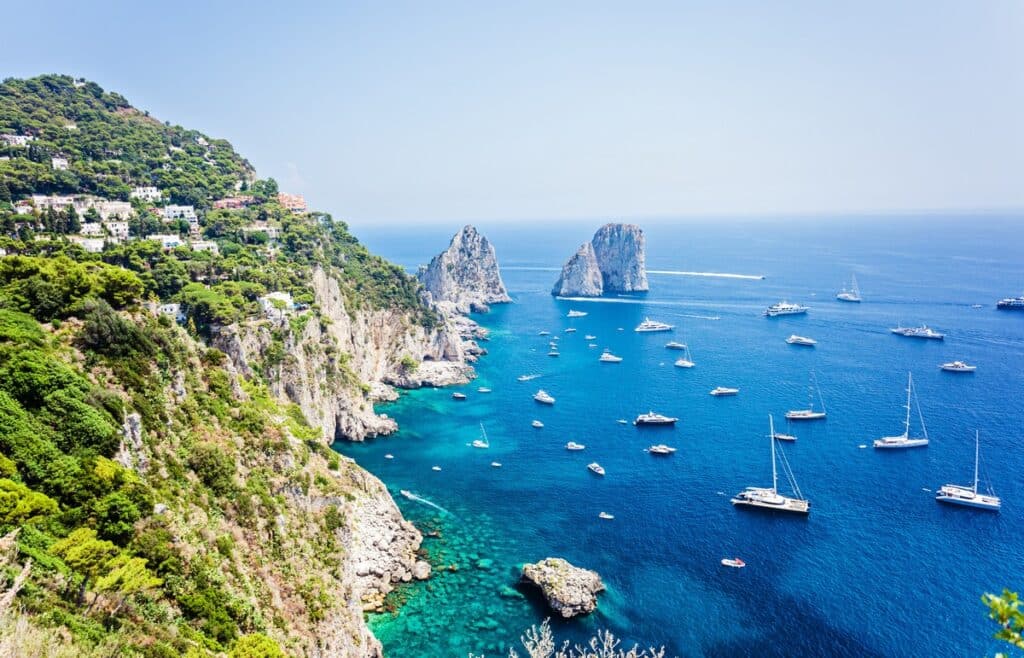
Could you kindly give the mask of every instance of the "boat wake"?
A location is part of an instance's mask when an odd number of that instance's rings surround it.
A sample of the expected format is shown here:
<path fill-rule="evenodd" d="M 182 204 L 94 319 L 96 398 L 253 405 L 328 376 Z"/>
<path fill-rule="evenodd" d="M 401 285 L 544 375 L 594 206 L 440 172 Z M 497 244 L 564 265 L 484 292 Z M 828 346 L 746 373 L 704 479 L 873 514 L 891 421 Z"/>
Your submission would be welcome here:
<path fill-rule="evenodd" d="M 425 505 L 433 508 L 445 514 L 450 514 L 449 511 L 427 499 L 406 490 L 401 490 L 400 492 L 402 496 L 408 499 Z"/>
<path fill-rule="evenodd" d="M 751 275 L 730 273 L 708 272 L 680 271 L 666 270 L 647 270 L 647 274 L 664 275 L 705 277 L 750 280 L 761 280 L 765 279 L 765 275 Z"/>

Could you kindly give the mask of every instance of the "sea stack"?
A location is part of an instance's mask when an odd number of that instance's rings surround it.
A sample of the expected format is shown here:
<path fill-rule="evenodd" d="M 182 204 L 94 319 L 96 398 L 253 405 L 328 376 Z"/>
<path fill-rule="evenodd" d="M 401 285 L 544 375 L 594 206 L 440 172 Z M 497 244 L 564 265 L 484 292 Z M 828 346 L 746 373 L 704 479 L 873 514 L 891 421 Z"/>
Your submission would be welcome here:
<path fill-rule="evenodd" d="M 610 223 L 603 226 L 596 232 L 591 241 L 582 245 L 563 267 L 561 274 L 552 291 L 552 295 L 596 297 L 608 292 L 632 292 L 645 291 L 649 289 L 646 273 L 645 237 L 641 228 L 631 224 Z"/>
<path fill-rule="evenodd" d="M 436 303 L 451 304 L 458 313 L 487 312 L 490 304 L 507 303 L 511 301 L 501 277 L 493 245 L 471 225 L 467 225 L 455 234 L 446 250 L 431 260 L 430 264 L 420 269 L 417 277 Z"/>
<path fill-rule="evenodd" d="M 535 585 L 540 588 L 550 607 L 564 618 L 592 613 L 597 607 L 597 594 L 605 590 L 602 580 L 596 572 L 576 567 L 562 558 L 547 558 L 534 564 L 527 564 L 522 567 L 522 580 Z"/>

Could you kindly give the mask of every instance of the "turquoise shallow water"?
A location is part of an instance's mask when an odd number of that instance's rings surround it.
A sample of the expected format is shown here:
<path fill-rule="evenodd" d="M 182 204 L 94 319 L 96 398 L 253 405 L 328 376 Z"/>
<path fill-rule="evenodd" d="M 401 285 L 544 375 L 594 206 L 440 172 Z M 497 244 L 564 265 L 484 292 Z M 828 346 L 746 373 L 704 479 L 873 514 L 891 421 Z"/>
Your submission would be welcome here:
<path fill-rule="evenodd" d="M 405 604 L 398 613 L 375 616 L 371 623 L 392 658 L 507 654 L 523 629 L 547 616 L 541 600 L 515 587 L 518 565 L 554 554 L 600 572 L 609 587 L 595 616 L 554 625 L 559 636 L 577 640 L 604 626 L 632 642 L 661 645 L 678 656 L 915 655 L 986 655 L 998 649 L 979 597 L 984 591 L 1021 586 L 1024 492 L 1021 475 L 1024 402 L 1024 315 L 995 311 L 994 299 L 1024 290 L 1024 239 L 1012 220 L 987 217 L 974 220 L 911 218 L 780 223 L 648 225 L 649 269 L 764 274 L 764 281 L 651 274 L 651 293 L 586 302 L 556 301 L 548 293 L 561 260 L 592 233 L 594 226 L 549 229 L 538 243 L 527 231 L 482 227 L 496 245 L 514 302 L 477 319 L 493 332 L 465 402 L 451 400 L 451 390 L 418 390 L 381 409 L 397 418 L 403 429 L 391 438 L 336 447 L 382 478 L 408 517 L 424 530 L 436 577 L 403 590 Z M 799 440 L 784 447 L 797 479 L 813 506 L 808 519 L 736 511 L 727 498 L 747 485 L 770 485 L 767 419 L 804 405 L 810 369 L 815 370 L 830 417 L 824 422 L 788 426 Z M 939 506 L 932 491 L 945 482 L 970 482 L 975 428 L 982 430 L 982 472 L 1005 501 L 1000 515 Z M 445 246 L 451 230 L 364 231 L 369 248 L 411 268 Z M 912 370 L 932 443 L 927 449 L 887 453 L 857 447 L 901 430 L 905 378 Z M 948 335 L 944 342 L 904 340 L 887 332 L 897 322 L 930 324 Z M 652 409 L 682 418 L 673 429 L 640 429 L 614 422 Z M 770 319 L 759 316 L 766 305 L 785 298 L 810 305 L 808 316 Z M 856 272 L 866 302 L 843 305 L 832 296 L 849 273 Z M 689 342 L 697 368 L 678 370 L 664 344 L 671 339 Z M 678 325 L 674 334 L 636 334 L 631 329 L 647 316 Z M 588 332 L 625 360 L 619 364 L 601 364 L 583 336 Z M 942 374 L 937 364 L 959 358 L 980 366 L 974 376 Z M 662 441 L 680 449 L 669 459 L 650 456 L 642 448 Z M 561 336 L 561 358 L 549 359 L 543 329 Z M 819 340 L 814 350 L 784 344 L 791 332 Z M 541 386 L 558 398 L 555 407 L 542 407 L 530 397 Z M 707 392 L 720 384 L 742 389 L 736 398 L 712 398 Z M 747 560 L 746 570 L 723 569 L 718 560 L 736 554 Z M 470 448 L 483 422 L 491 440 L 489 451 Z M 398 490 L 409 489 L 447 511 L 401 497 Z M 600 479 L 584 468 L 595 459 L 608 470 Z M 568 439 L 588 445 L 584 453 L 565 452 Z M 526 372 L 544 375 L 528 384 L 515 381 Z M 570 307 L 588 312 L 585 318 L 566 319 Z M 613 521 L 598 520 L 600 510 L 616 515 Z M 529 426 L 534 417 L 546 423 L 540 431 Z"/>

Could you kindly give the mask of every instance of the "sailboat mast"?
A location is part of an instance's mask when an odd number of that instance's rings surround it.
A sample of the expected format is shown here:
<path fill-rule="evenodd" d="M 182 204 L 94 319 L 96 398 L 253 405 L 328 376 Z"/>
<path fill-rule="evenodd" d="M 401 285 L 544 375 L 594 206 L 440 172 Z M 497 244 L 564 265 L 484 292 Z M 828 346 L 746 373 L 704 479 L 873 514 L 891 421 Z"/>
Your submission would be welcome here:
<path fill-rule="evenodd" d="M 912 373 L 908 373 L 907 399 L 906 406 L 905 430 L 904 437 L 909 439 L 909 425 L 911 405 L 912 377 Z"/>
<path fill-rule="evenodd" d="M 979 433 L 976 429 L 976 443 L 975 466 L 974 478 L 973 491 L 975 495 L 977 495 L 978 487 L 979 476 L 978 472 L 979 466 Z"/>
<path fill-rule="evenodd" d="M 777 494 L 777 474 L 775 448 L 775 439 L 773 421 L 772 415 L 769 416 L 770 426 L 770 436 L 771 446 L 772 462 L 773 484 L 772 490 L 773 494 Z"/>

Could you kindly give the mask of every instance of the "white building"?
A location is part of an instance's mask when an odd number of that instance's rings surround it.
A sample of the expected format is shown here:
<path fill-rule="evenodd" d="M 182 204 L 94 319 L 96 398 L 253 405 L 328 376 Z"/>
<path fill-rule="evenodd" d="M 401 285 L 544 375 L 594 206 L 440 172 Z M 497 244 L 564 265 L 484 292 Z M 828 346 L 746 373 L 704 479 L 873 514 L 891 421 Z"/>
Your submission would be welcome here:
<path fill-rule="evenodd" d="M 144 239 L 158 241 L 164 249 L 171 249 L 183 245 L 181 238 L 176 234 L 150 234 Z"/>
<path fill-rule="evenodd" d="M 219 248 L 216 242 L 204 240 L 194 240 L 190 242 L 190 247 L 195 251 L 208 251 L 216 255 L 219 254 Z"/>
<path fill-rule="evenodd" d="M 262 232 L 266 234 L 270 240 L 277 240 L 279 237 L 279 228 L 265 223 L 253 223 L 242 228 L 243 233 L 255 233 Z"/>
<path fill-rule="evenodd" d="M 63 210 L 67 207 L 75 204 L 75 200 L 73 196 L 66 196 L 52 195 L 48 196 L 40 195 L 32 195 L 32 201 L 36 208 L 42 211 L 51 208 L 58 211 Z"/>
<path fill-rule="evenodd" d="M 53 170 L 67 170 L 69 167 L 69 163 L 67 159 L 62 157 L 51 157 L 51 163 Z"/>
<path fill-rule="evenodd" d="M 82 223 L 79 233 L 83 236 L 94 237 L 102 237 L 104 234 L 103 226 L 99 223 L 95 222 Z"/>
<path fill-rule="evenodd" d="M 176 322 L 181 323 L 185 322 L 186 317 L 179 303 L 167 303 L 159 305 L 158 309 L 159 314 L 168 316 L 173 318 Z"/>
<path fill-rule="evenodd" d="M 86 251 L 90 253 L 102 253 L 106 240 L 103 238 L 94 238 L 78 236 L 70 236 L 68 240 L 79 245 Z"/>
<path fill-rule="evenodd" d="M 130 198 L 137 198 L 149 202 L 153 202 L 160 201 L 162 197 L 162 193 L 154 186 L 141 186 L 133 188 L 130 194 Z"/>
<path fill-rule="evenodd" d="M 6 134 L 2 134 L 0 137 L 0 141 L 4 141 L 8 146 L 27 147 L 29 143 L 35 139 L 35 137 L 28 135 Z"/>
<path fill-rule="evenodd" d="M 120 240 L 127 239 L 129 236 L 129 223 L 125 221 L 104 221 L 102 225 L 110 235 Z"/>
<path fill-rule="evenodd" d="M 259 302 L 261 306 L 263 313 L 266 317 L 275 320 L 279 320 L 293 313 L 295 306 L 292 296 L 288 293 L 284 292 L 273 292 L 259 298 Z"/>
<path fill-rule="evenodd" d="M 33 207 L 31 203 L 25 200 L 16 203 L 14 207 L 16 214 L 21 215 L 31 214 L 33 211 Z"/>
<path fill-rule="evenodd" d="M 190 205 L 175 205 L 171 204 L 161 209 L 161 214 L 165 222 L 173 221 L 182 219 L 187 220 L 190 224 L 197 223 L 198 219 L 195 212 L 194 206 Z"/>
<path fill-rule="evenodd" d="M 101 217 L 101 219 L 105 221 L 115 217 L 125 219 L 134 215 L 134 211 L 129 202 L 123 201 L 116 201 L 100 200 L 95 203 L 94 206 Z"/>

